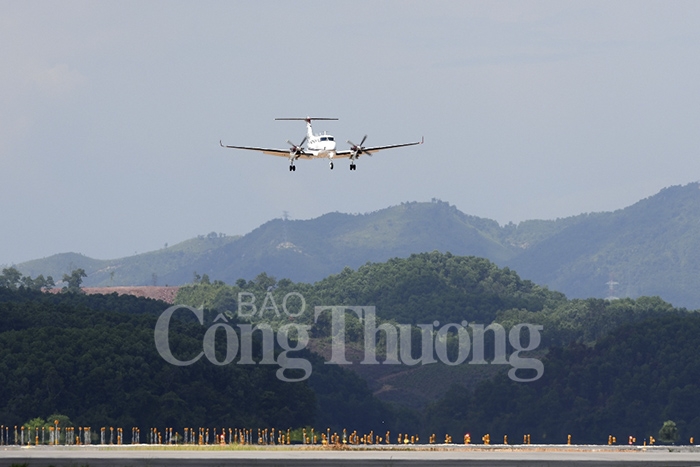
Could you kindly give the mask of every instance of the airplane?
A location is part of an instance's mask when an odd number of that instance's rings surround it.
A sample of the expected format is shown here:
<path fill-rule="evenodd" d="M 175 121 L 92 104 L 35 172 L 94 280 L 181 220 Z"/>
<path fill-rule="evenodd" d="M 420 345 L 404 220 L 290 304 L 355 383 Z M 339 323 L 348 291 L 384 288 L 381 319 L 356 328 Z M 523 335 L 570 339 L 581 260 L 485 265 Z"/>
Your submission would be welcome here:
<path fill-rule="evenodd" d="M 334 137 L 326 132 L 314 135 L 311 122 L 315 120 L 339 120 L 335 118 L 307 117 L 303 118 L 278 118 L 274 120 L 296 120 L 305 121 L 307 126 L 307 134 L 298 146 L 287 139 L 290 149 L 279 149 L 256 147 L 224 145 L 220 139 L 220 146 L 226 148 L 259 151 L 269 155 L 287 157 L 290 163 L 289 170 L 296 171 L 295 161 L 299 159 L 329 159 L 329 164 L 331 171 L 334 167 L 333 160 L 341 158 L 350 158 L 350 170 L 356 170 L 356 161 L 363 153 L 371 156 L 376 152 L 381 150 L 423 144 L 423 138 L 418 142 L 369 147 L 363 146 L 367 136 L 363 137 L 359 145 L 348 140 L 347 143 L 351 146 L 349 150 L 336 150 L 336 143 Z M 308 141 L 307 149 L 302 146 Z"/>

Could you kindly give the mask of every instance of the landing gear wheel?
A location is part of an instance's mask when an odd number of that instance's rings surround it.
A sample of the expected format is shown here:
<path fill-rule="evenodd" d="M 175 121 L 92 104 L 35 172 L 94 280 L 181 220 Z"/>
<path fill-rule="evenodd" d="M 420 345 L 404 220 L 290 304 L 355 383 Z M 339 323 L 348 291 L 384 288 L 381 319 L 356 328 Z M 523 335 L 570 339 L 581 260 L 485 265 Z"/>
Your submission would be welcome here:
<path fill-rule="evenodd" d="M 356 166 L 354 163 L 350 165 L 350 170 L 356 170 Z"/>
<path fill-rule="evenodd" d="M 330 168 L 332 171 L 334 167 L 333 162 L 330 162 Z"/>
<path fill-rule="evenodd" d="M 295 171 L 296 169 L 297 168 L 293 165 L 290 165 L 289 167 L 289 171 Z"/>

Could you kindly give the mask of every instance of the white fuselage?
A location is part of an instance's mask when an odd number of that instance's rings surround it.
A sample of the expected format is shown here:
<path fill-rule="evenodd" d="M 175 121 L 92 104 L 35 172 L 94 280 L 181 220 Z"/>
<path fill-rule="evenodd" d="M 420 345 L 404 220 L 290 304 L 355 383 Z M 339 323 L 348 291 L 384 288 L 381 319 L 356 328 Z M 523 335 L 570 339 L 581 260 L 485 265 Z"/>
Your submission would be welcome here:
<path fill-rule="evenodd" d="M 334 137 L 324 132 L 323 134 L 315 135 L 312 129 L 311 123 L 307 121 L 307 150 L 312 153 L 315 157 L 332 159 L 336 153 L 336 143 Z"/>

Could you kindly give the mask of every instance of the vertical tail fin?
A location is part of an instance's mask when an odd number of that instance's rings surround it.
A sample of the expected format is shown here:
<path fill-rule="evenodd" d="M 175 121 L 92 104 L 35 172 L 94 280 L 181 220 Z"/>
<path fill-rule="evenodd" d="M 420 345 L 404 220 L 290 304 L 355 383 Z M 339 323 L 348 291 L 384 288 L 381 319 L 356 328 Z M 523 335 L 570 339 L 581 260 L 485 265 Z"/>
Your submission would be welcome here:
<path fill-rule="evenodd" d="M 274 120 L 301 120 L 306 122 L 307 126 L 307 138 L 310 139 L 314 136 L 312 127 L 311 122 L 314 120 L 338 120 L 338 118 L 334 118 L 312 117 L 308 117 L 303 118 L 277 118 Z"/>

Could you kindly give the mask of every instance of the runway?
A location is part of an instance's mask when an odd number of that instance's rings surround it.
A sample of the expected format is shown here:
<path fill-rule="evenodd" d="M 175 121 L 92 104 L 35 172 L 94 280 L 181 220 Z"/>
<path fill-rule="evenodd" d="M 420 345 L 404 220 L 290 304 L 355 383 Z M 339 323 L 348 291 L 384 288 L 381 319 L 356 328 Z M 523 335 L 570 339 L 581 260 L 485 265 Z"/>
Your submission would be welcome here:
<path fill-rule="evenodd" d="M 700 449 L 692 446 L 672 448 L 665 447 L 617 446 L 536 446 L 430 445 L 407 447 L 366 446 L 341 449 L 290 447 L 271 447 L 246 449 L 211 446 L 207 447 L 125 446 L 22 447 L 4 446 L 0 453 L 0 467 L 23 465 L 30 467 L 66 466 L 115 467 L 170 466 L 198 466 L 207 467 L 230 466 L 290 467 L 314 466 L 333 467 L 366 466 L 370 467 L 401 466 L 413 467 L 426 466 L 454 467 L 459 466 L 477 467 L 484 466 L 606 466 L 700 466 Z"/>

